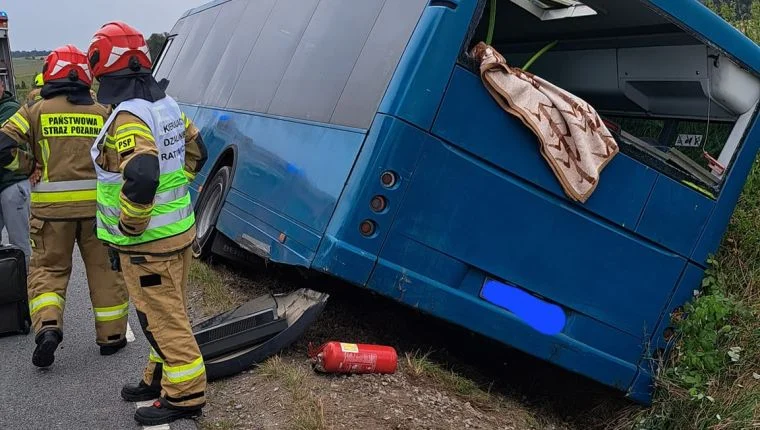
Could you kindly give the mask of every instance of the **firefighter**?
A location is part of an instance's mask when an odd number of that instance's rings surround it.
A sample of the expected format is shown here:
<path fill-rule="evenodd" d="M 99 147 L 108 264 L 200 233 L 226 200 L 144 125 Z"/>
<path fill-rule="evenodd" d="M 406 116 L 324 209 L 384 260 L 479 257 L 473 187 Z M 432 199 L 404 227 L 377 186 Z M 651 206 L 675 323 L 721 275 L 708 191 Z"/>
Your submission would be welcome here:
<path fill-rule="evenodd" d="M 54 50 L 46 59 L 43 70 L 45 83 L 41 91 L 41 100 L 26 103 L 0 130 L 0 165 L 11 171 L 29 174 L 34 171 L 39 179 L 31 193 L 30 235 L 32 252 L 28 285 L 31 313 L 37 344 L 32 361 L 35 366 L 47 367 L 53 364 L 55 351 L 63 337 L 63 314 L 67 287 L 72 269 L 72 253 L 75 240 L 84 261 L 95 318 L 96 340 L 102 355 L 112 355 L 125 346 L 128 309 L 128 297 L 124 279 L 112 270 L 105 248 L 95 235 L 96 197 L 96 173 L 88 153 L 110 113 L 109 108 L 94 102 L 89 94 L 92 79 L 85 54 L 71 44 Z"/>
<path fill-rule="evenodd" d="M 42 98 L 40 94 L 41 90 L 44 85 L 44 78 L 43 73 L 38 73 L 34 79 L 34 84 L 32 90 L 27 94 L 26 102 L 31 102 L 40 100 Z"/>
<path fill-rule="evenodd" d="M 135 419 L 143 425 L 160 425 L 182 418 L 199 416 L 205 403 L 206 376 L 204 362 L 187 316 L 186 286 L 191 256 L 190 246 L 196 236 L 195 221 L 188 186 L 205 162 L 206 152 L 198 130 L 151 76 L 152 63 L 143 35 L 125 23 L 113 22 L 105 25 L 94 35 L 88 54 L 93 74 L 99 81 L 98 100 L 116 107 L 92 150 L 92 157 L 98 172 L 98 237 L 116 253 L 143 331 L 152 348 L 142 379 L 138 384 L 126 384 L 120 393 L 125 400 L 134 402 L 157 399 L 151 406 L 137 409 Z"/>

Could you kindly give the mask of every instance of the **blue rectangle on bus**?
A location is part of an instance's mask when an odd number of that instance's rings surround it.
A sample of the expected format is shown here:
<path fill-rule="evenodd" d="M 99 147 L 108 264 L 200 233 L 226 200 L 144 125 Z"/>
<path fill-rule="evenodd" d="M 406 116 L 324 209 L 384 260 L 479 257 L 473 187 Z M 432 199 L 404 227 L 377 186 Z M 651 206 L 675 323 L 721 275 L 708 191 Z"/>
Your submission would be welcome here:
<path fill-rule="evenodd" d="M 481 298 L 509 311 L 534 329 L 546 335 L 555 335 L 561 333 L 566 323 L 566 314 L 560 306 L 547 302 L 536 297 L 519 288 L 487 278 L 481 291 Z"/>

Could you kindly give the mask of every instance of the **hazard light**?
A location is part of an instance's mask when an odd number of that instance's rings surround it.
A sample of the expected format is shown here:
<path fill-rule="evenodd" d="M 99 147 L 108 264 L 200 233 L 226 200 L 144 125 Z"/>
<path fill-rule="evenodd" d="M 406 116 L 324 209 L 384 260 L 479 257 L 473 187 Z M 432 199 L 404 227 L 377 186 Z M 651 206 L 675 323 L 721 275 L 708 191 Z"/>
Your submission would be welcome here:
<path fill-rule="evenodd" d="M 7 29 L 8 27 L 8 16 L 6 12 L 2 11 L 0 11 L 0 28 L 3 29 Z"/>

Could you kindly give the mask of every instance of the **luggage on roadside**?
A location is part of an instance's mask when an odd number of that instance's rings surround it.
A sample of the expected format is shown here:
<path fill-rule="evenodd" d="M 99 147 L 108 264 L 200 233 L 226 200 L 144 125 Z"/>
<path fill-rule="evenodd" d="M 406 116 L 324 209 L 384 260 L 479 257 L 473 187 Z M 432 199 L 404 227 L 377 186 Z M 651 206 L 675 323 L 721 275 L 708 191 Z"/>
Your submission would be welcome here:
<path fill-rule="evenodd" d="M 0 245 L 0 336 L 12 334 L 29 334 L 31 322 L 29 311 L 27 289 L 27 270 L 24 252 L 19 248 L 12 245 Z"/>

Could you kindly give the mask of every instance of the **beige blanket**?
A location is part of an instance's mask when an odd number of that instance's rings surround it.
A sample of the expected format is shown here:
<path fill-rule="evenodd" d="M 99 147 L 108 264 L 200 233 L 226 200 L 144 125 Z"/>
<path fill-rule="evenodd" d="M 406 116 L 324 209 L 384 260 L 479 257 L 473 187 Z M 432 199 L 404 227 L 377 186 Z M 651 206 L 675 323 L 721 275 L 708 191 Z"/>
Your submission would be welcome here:
<path fill-rule="evenodd" d="M 619 151 L 618 145 L 596 111 L 583 100 L 530 73 L 509 66 L 504 58 L 492 47 L 481 42 L 472 50 L 472 56 L 480 62 L 481 78 L 487 89 L 504 110 L 518 117 L 535 133 L 539 140 L 541 153 L 559 180 L 566 194 L 575 201 L 586 202 L 598 185 L 600 173 L 607 164 Z"/>

